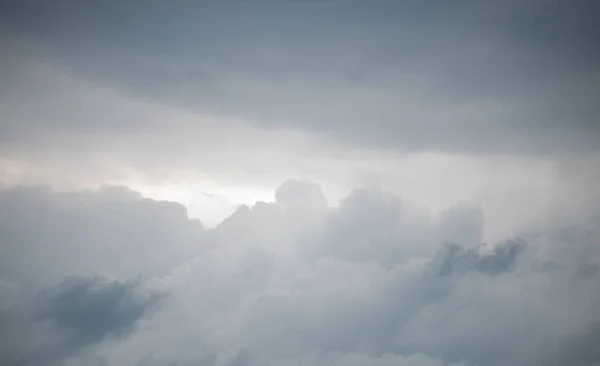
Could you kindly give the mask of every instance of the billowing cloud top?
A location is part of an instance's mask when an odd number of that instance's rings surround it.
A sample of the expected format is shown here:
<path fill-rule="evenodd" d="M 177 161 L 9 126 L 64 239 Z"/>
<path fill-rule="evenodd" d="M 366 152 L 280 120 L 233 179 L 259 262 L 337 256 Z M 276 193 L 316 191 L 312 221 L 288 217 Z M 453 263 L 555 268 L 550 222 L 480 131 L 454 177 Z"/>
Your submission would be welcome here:
<path fill-rule="evenodd" d="M 15 366 L 398 366 L 600 366 L 600 143 L 599 2 L 579 0 L 519 0 L 157 1 L 0 0 L 0 365 Z"/>
<path fill-rule="evenodd" d="M 475 207 L 458 206 L 436 216 L 425 214 L 393 194 L 375 190 L 356 190 L 337 207 L 329 207 L 316 184 L 290 180 L 277 189 L 277 202 L 242 207 L 215 229 L 203 229 L 199 221 L 189 221 L 178 205 L 155 202 L 119 188 L 106 188 L 101 191 L 65 194 L 33 188 L 6 188 L 0 193 L 2 304 L 0 315 L 1 362 L 7 365 L 85 365 L 97 363 L 107 365 L 390 365 L 596 365 L 600 360 L 595 347 L 600 319 L 598 221 L 581 222 L 575 226 L 563 224 L 514 237 L 492 246 L 481 242 L 482 213 Z"/>

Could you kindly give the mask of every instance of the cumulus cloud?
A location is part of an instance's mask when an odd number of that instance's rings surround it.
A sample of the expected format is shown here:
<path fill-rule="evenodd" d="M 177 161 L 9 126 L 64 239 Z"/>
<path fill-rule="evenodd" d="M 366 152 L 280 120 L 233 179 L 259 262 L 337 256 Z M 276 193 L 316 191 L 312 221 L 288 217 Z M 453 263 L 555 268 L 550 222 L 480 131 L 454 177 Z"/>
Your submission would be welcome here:
<path fill-rule="evenodd" d="M 600 263 L 597 228 L 567 223 L 534 235 L 524 232 L 497 244 L 480 242 L 481 226 L 486 223 L 477 207 L 461 204 L 437 215 L 381 190 L 356 190 L 335 207 L 328 205 L 318 185 L 303 181 L 287 181 L 276 192 L 276 202 L 241 207 L 216 228 L 203 230 L 201 224 L 189 220 L 180 206 L 152 201 L 123 188 L 106 187 L 101 190 L 66 194 L 39 188 L 10 188 L 2 190 L 0 235 L 3 261 L 22 263 L 21 270 L 3 264 L 0 327 L 2 359 L 17 365 L 35 365 L 43 354 L 45 364 L 68 365 L 324 365 L 404 365 L 408 366 L 541 365 L 567 364 L 589 366 L 600 362 L 593 350 L 600 299 L 597 271 L 589 270 Z M 128 225 L 121 226 L 116 214 L 126 215 Z M 100 278 L 97 273 L 112 273 L 117 279 Z M 37 237 L 25 237 L 24 233 L 42 230 Z M 61 256 L 37 255 L 45 247 L 45 253 L 57 252 Z M 64 236 L 66 222 L 75 235 Z M 106 258 L 96 251 L 107 245 Z M 564 255 L 558 249 L 568 247 L 571 255 Z M 121 264 L 118 259 L 129 250 L 137 255 L 127 254 Z M 116 270 L 127 263 L 127 271 Z M 38 228 L 41 222 L 53 223 Z M 155 260 L 170 256 L 165 262 Z"/>
<path fill-rule="evenodd" d="M 65 276 L 87 275 L 93 272 L 124 280 L 139 275 L 158 275 L 168 273 L 172 267 L 199 250 L 203 227 L 198 220 L 188 220 L 186 208 L 178 203 L 154 201 L 144 198 L 138 193 L 127 188 L 106 186 L 96 191 L 85 191 L 72 193 L 58 192 L 46 187 L 17 187 L 0 189 L 0 230 L 3 244 L 0 248 L 0 276 L 11 281 L 18 280 L 32 286 L 55 283 Z"/>

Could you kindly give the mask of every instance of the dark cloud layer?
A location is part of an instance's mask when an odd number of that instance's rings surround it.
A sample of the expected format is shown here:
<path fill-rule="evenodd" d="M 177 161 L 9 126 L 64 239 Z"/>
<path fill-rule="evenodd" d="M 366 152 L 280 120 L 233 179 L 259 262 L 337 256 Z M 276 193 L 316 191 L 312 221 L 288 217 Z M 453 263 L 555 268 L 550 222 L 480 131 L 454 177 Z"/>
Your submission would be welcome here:
<path fill-rule="evenodd" d="M 597 222 L 557 223 L 549 230 L 537 227 L 535 235 L 526 233 L 495 245 L 481 242 L 482 213 L 463 204 L 434 217 L 394 195 L 376 190 L 359 190 L 350 194 L 338 207 L 328 207 L 317 184 L 289 180 L 277 192 L 277 201 L 241 208 L 219 226 L 192 237 L 194 252 L 174 234 L 193 223 L 175 205 L 148 200 L 121 188 L 105 188 L 99 191 L 66 194 L 38 188 L 3 189 L 0 207 L 3 217 L 0 233 L 3 260 L 23 263 L 21 272 L 4 266 L 0 284 L 0 356 L 6 365 L 50 365 L 303 365 L 376 366 L 571 365 L 591 366 L 600 363 L 595 347 L 600 299 L 597 270 L 581 271 L 600 264 Z M 113 261 L 86 257 L 96 252 L 101 243 L 56 236 L 62 221 L 59 214 L 67 209 L 78 211 L 79 222 L 68 216 L 72 232 L 84 226 L 91 237 L 101 238 L 108 229 L 114 248 L 132 248 L 137 255 L 127 255 L 129 268 L 118 281 L 95 276 L 122 255 L 113 251 Z M 139 229 L 134 231 L 146 239 L 136 244 L 130 231 L 99 225 L 113 222 L 114 212 L 105 207 L 119 207 L 132 228 L 139 222 L 159 228 L 165 237 Z M 157 249 L 162 257 L 170 251 L 181 254 L 166 271 L 150 272 Z M 44 232 L 45 241 L 24 241 L 13 232 L 37 231 L 41 222 L 53 223 Z M 62 253 L 61 257 L 36 257 L 37 250 Z M 74 269 L 69 262 L 84 262 L 86 266 Z M 38 273 L 55 273 L 46 282 Z M 67 239 L 76 240 L 66 248 L 60 241 Z M 147 222 L 149 215 L 162 219 Z"/>
<path fill-rule="evenodd" d="M 123 283 L 96 277 L 90 278 L 83 277 L 67 279 L 53 287 L 45 289 L 29 300 L 4 309 L 1 324 L 5 326 L 16 320 L 21 322 L 21 329 L 4 328 L 0 334 L 3 341 L 8 341 L 13 331 L 29 333 L 20 342 L 0 353 L 0 361 L 4 365 L 62 365 L 67 360 L 78 355 L 93 346 L 106 339 L 117 340 L 133 332 L 136 324 L 159 297 L 155 295 L 150 296 L 139 293 L 134 282 Z M 42 336 L 47 337 L 46 341 L 36 344 L 36 338 Z"/>
<path fill-rule="evenodd" d="M 225 116 L 240 116 L 263 129 L 293 128 L 353 146 L 418 151 L 533 153 L 547 154 L 598 151 L 600 139 L 596 98 L 599 92 L 598 71 L 600 52 L 596 42 L 599 8 L 595 1 L 493 1 L 483 3 L 465 0 L 442 2 L 431 1 L 319 2 L 312 1 L 204 2 L 125 1 L 120 3 L 63 1 L 55 2 L 5 1 L 1 2 L 3 53 L 13 56 L 2 62 L 3 98 L 30 98 L 43 81 L 28 81 L 27 61 L 50 64 L 62 72 L 145 99 L 185 109 Z M 44 125 L 54 131 L 120 133 L 141 130 L 165 131 L 169 128 L 125 117 L 105 119 L 99 124 L 96 118 L 44 120 Z M 10 120 L 6 131 L 19 138 L 36 132 L 24 131 Z"/>

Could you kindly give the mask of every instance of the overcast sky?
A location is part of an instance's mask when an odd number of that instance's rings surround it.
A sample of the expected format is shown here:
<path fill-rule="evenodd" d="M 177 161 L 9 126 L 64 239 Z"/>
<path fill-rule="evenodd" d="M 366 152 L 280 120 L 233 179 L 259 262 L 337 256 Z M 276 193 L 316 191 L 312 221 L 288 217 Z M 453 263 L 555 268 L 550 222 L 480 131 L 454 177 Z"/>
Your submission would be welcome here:
<path fill-rule="evenodd" d="M 308 365 L 503 366 L 600 365 L 600 284 L 600 102 L 600 3 L 589 0 L 407 0 L 85 1 L 0 0 L 0 363 L 10 365 L 157 365 L 263 366 Z"/>

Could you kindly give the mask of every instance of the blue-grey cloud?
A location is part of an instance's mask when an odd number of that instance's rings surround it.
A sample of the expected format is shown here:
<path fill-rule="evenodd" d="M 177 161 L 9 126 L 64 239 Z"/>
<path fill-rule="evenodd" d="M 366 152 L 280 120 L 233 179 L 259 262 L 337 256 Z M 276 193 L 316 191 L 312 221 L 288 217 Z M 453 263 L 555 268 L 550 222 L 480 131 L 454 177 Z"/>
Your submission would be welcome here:
<path fill-rule="evenodd" d="M 133 331 L 132 326 L 143 314 L 152 301 L 135 292 L 132 284 L 105 280 L 97 278 L 71 278 L 63 281 L 56 287 L 42 293 L 40 301 L 42 305 L 39 311 L 39 320 L 48 321 L 61 330 L 65 330 L 70 340 L 81 345 L 85 345 L 101 341 L 109 335 L 119 337 L 129 334 Z"/>
<path fill-rule="evenodd" d="M 597 322 L 593 324 L 590 324 L 579 332 L 563 340 L 558 347 L 558 352 L 550 356 L 554 356 L 557 358 L 550 358 L 546 361 L 548 365 L 557 365 L 564 364 L 564 362 L 574 365 L 592 365 L 600 363 L 600 353 L 597 347 L 593 346 L 600 341 L 600 326 Z"/>
<path fill-rule="evenodd" d="M 83 353 L 103 341 L 122 339 L 133 332 L 136 324 L 162 296 L 158 294 L 151 295 L 140 293 L 137 284 L 132 281 L 128 282 L 111 281 L 98 277 L 79 277 L 65 280 L 59 284 L 41 291 L 33 297 L 22 295 L 21 304 L 17 303 L 3 310 L 0 322 L 3 326 L 0 335 L 2 341 L 9 341 L 12 332 L 28 332 L 27 336 L 0 354 L 0 361 L 7 365 L 63 365 L 66 361 Z M 106 364 L 102 359 L 92 355 L 86 358 L 87 362 Z M 42 336 L 48 337 L 45 341 L 36 343 L 36 338 Z M 20 322 L 20 328 L 4 327 L 15 323 Z"/>
<path fill-rule="evenodd" d="M 182 1 L 174 3 L 128 1 L 120 3 L 60 1 L 51 5 L 36 1 L 2 1 L 2 29 L 5 52 L 19 59 L 49 63 L 66 73 L 146 99 L 184 109 L 239 116 L 264 129 L 293 128 L 354 146 L 424 151 L 539 153 L 598 151 L 600 132 L 596 121 L 598 85 L 597 68 L 600 52 L 596 43 L 598 5 L 591 1 L 476 2 L 461 0 L 442 3 L 430 1 L 377 1 L 369 4 L 353 1 L 343 3 L 262 1 L 250 3 L 194 2 Z M 165 129 L 133 120 L 108 118 L 100 125 L 94 117 L 72 122 L 63 118 L 53 122 L 53 129 L 123 132 L 144 128 Z M 4 94 L 17 90 L 27 70 L 20 61 L 3 63 Z"/>
<path fill-rule="evenodd" d="M 511 270 L 516 264 L 517 257 L 526 248 L 526 242 L 520 238 L 496 245 L 491 254 L 481 254 L 475 249 L 465 249 L 456 244 L 447 244 L 439 255 L 439 262 L 437 265 L 437 274 L 440 276 L 446 276 L 455 273 L 464 273 L 473 270 L 486 274 L 495 275 Z"/>

